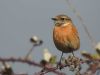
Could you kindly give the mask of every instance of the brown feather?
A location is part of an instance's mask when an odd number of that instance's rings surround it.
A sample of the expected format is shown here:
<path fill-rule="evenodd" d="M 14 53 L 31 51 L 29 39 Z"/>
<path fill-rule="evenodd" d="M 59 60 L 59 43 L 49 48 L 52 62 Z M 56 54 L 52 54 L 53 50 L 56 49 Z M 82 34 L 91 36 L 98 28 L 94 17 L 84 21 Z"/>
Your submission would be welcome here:
<path fill-rule="evenodd" d="M 65 27 L 61 26 L 55 26 L 53 32 L 53 38 L 55 45 L 57 48 L 59 50 L 65 53 L 69 53 L 77 50 L 78 48 L 79 50 L 80 44 L 80 40 L 78 34 L 78 33 L 75 27 L 72 23 L 71 21 L 69 24 L 70 25 L 63 26 Z"/>

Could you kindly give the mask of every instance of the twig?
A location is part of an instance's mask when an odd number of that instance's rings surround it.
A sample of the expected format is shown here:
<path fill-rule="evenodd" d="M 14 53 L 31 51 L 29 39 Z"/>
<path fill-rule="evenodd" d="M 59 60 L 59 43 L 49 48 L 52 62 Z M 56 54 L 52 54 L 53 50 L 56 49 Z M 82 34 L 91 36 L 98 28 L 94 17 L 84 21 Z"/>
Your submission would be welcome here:
<path fill-rule="evenodd" d="M 21 58 L 13 58 L 15 57 L 8 58 L 4 58 L 0 57 L 0 62 L 4 62 L 2 61 L 7 62 L 16 62 L 25 63 L 29 65 L 38 67 L 42 68 L 44 67 L 40 64 L 30 60 L 26 60 Z M 44 68 L 47 70 L 51 70 L 47 72 L 52 72 L 58 75 L 63 74 L 61 72 L 57 71 L 55 71 L 57 70 L 52 68 L 52 70 L 48 68 Z"/>
<path fill-rule="evenodd" d="M 93 48 L 93 50 L 97 42 L 96 41 L 90 33 L 85 23 L 84 22 L 84 21 L 80 14 L 72 4 L 69 0 L 66 0 L 67 3 L 72 11 L 76 16 L 80 22 L 84 29 L 92 45 Z"/>

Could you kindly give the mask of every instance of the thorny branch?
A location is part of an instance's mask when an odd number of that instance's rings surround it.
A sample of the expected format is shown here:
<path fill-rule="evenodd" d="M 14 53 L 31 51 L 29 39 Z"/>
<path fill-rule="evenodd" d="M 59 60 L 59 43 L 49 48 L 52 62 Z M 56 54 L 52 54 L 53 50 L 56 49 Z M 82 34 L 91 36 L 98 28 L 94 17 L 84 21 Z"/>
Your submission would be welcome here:
<path fill-rule="evenodd" d="M 58 75 L 67 75 L 66 74 L 59 71 L 55 71 L 58 70 L 59 68 L 56 67 L 53 67 L 53 66 L 49 68 L 45 66 L 46 67 L 42 66 L 41 64 L 30 60 L 26 60 L 22 58 L 14 58 L 14 57 L 11 57 L 11 58 L 2 58 L 2 57 L 0 57 L 0 62 L 15 62 L 16 63 L 16 62 L 25 63 L 32 66 L 36 66 L 36 67 L 45 68 L 45 71 L 44 72 L 38 72 L 38 73 L 35 73 L 33 75 L 43 75 L 50 72 L 52 72 Z M 94 75 L 96 73 L 97 70 L 100 70 L 100 63 L 99 64 L 100 60 L 98 61 L 96 60 L 96 62 L 93 61 L 93 62 L 89 63 L 89 67 L 86 72 L 83 73 L 80 73 L 79 75 Z M 61 64 L 62 70 L 64 67 L 68 67 L 69 65 L 68 65 L 68 61 L 67 64 Z M 91 60 L 85 60 L 85 61 L 82 60 L 81 63 L 87 63 L 90 62 Z M 12 75 L 28 75 L 28 74 L 16 74 L 14 73 Z M 68 59 L 67 59 L 68 60 Z M 93 59 L 92 59 L 93 60 Z M 1 73 L 1 72 L 0 72 Z M 77 75 L 77 74 L 76 75 Z"/>
<path fill-rule="evenodd" d="M 13 58 L 15 57 L 8 58 L 4 58 L 0 57 L 0 62 L 10 62 L 17 63 L 15 62 L 25 63 L 32 66 L 43 68 L 43 66 L 41 64 L 34 61 L 28 60 L 26 60 L 22 58 Z M 55 68 L 55 71 L 52 67 L 51 69 L 46 67 L 45 69 L 50 71 L 51 72 L 52 72 L 58 75 L 64 75 L 64 73 L 58 71 L 57 72 Z M 21 75 L 19 74 L 13 74 L 16 75 Z M 27 75 L 26 73 L 25 75 Z M 23 75 L 24 75 L 24 74 L 23 73 Z"/>

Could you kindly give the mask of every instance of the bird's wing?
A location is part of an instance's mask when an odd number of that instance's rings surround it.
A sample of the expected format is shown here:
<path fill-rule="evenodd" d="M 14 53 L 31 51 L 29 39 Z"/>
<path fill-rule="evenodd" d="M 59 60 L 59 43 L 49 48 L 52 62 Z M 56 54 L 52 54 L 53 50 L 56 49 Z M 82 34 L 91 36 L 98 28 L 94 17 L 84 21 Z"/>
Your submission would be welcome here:
<path fill-rule="evenodd" d="M 80 46 L 80 41 L 77 29 L 76 28 L 73 24 L 70 32 L 67 36 L 68 44 L 68 46 L 74 50 L 78 49 Z"/>

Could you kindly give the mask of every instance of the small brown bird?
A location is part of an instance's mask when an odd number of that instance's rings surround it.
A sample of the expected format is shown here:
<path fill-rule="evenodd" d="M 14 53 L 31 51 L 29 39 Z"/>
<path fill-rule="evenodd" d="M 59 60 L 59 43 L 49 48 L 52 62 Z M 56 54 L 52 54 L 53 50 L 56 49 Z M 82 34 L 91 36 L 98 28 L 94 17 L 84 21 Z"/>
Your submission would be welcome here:
<path fill-rule="evenodd" d="M 66 15 L 62 15 L 64 14 L 60 15 L 59 15 L 51 19 L 54 20 L 54 24 L 55 24 L 53 31 L 53 40 L 55 45 L 58 50 L 62 51 L 62 55 L 61 56 L 59 64 L 60 62 L 61 64 L 61 58 L 62 60 L 63 53 L 72 53 L 74 57 L 73 51 L 77 51 L 75 50 L 79 49 L 80 45 L 80 41 L 77 30 L 72 21 L 71 18 Z"/>

